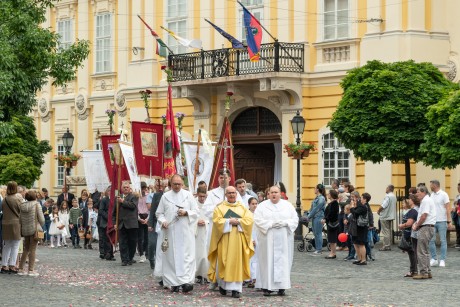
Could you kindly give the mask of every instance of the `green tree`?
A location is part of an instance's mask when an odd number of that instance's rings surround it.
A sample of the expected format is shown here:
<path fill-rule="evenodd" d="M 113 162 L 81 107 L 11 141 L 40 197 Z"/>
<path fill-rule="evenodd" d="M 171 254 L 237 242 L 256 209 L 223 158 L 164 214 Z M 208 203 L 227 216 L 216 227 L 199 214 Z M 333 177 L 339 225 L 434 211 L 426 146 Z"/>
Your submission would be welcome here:
<path fill-rule="evenodd" d="M 425 142 L 420 149 L 424 156 L 423 163 L 431 166 L 435 168 L 455 168 L 460 162 L 460 91 L 456 91 L 443 99 L 437 104 L 430 106 L 427 116 L 429 127 L 425 134 Z"/>
<path fill-rule="evenodd" d="M 40 174 L 40 167 L 34 164 L 32 157 L 27 157 L 21 154 L 12 154 L 10 155 L 4 155 L 0 156 L 0 183 L 5 184 L 10 181 L 14 180 L 19 184 L 28 187 L 32 186 L 36 178 L 38 178 Z"/>
<path fill-rule="evenodd" d="M 436 104 L 454 85 L 446 79 L 438 69 L 430 63 L 416 63 L 412 61 L 389 63 L 383 63 L 379 61 L 370 61 L 365 65 L 350 71 L 341 83 L 344 93 L 336 111 L 328 125 L 337 138 L 360 159 L 377 163 L 385 159 L 395 163 L 404 162 L 406 175 L 406 193 L 411 185 L 410 170 L 410 160 L 420 161 L 424 156 L 419 147 L 424 141 L 424 135 L 428 127 L 428 122 L 425 116 L 429 106 Z"/>
<path fill-rule="evenodd" d="M 36 104 L 35 95 L 50 79 L 53 85 L 61 85 L 75 78 L 76 71 L 83 61 L 89 55 L 89 42 L 82 40 L 76 42 L 71 46 L 65 49 L 58 49 L 59 37 L 57 33 L 41 26 L 46 20 L 46 9 L 53 7 L 52 0 L 17 0 L 13 1 L 0 1 L 0 130 L 0 137 L 12 135 L 14 131 L 10 120 L 16 114 L 28 114 Z"/>

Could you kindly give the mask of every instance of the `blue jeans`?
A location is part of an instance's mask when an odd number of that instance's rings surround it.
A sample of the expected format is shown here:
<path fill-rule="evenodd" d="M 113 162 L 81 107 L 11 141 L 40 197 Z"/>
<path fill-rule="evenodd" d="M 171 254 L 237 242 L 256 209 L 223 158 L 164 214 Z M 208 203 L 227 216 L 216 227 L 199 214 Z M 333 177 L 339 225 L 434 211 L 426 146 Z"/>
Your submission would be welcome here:
<path fill-rule="evenodd" d="M 51 222 L 50 220 L 46 220 L 45 222 L 44 229 L 43 229 L 46 233 L 45 241 L 50 241 L 50 237 L 49 232 Z"/>
<path fill-rule="evenodd" d="M 316 251 L 321 252 L 323 243 L 322 234 L 323 224 L 321 223 L 321 219 L 323 218 L 315 218 L 312 223 L 313 232 L 315 241 L 315 245 Z"/>
<path fill-rule="evenodd" d="M 446 258 L 447 246 L 446 236 L 447 232 L 447 222 L 445 221 L 443 222 L 436 222 L 434 229 L 435 231 L 434 235 L 430 241 L 429 244 L 429 248 L 432 260 L 433 259 L 437 259 L 436 246 L 435 244 L 436 240 L 436 233 L 440 233 L 439 234 L 441 245 L 441 249 L 440 247 L 441 254 L 439 259 L 437 260 L 445 260 Z"/>

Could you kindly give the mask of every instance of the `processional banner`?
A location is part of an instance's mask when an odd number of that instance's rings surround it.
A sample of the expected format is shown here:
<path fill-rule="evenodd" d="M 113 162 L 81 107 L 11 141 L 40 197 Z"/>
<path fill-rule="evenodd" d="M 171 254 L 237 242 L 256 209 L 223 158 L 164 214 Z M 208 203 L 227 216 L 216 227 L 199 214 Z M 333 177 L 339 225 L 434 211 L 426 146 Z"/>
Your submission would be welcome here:
<path fill-rule="evenodd" d="M 103 155 L 101 150 L 83 150 L 82 153 L 86 181 L 86 185 L 90 193 L 94 193 L 96 191 L 104 192 L 110 184 L 109 178 L 106 172 L 104 171 L 105 167 Z"/>
<path fill-rule="evenodd" d="M 136 191 L 140 191 L 140 178 L 139 178 L 134 159 L 134 154 L 132 145 L 130 143 L 122 141 L 119 141 L 120 148 L 123 156 L 124 162 L 124 163 L 127 167 L 128 172 L 132 186 L 133 190 Z"/>
<path fill-rule="evenodd" d="M 138 122 L 132 122 L 132 137 L 135 162 L 137 169 L 138 176 L 161 178 L 163 174 L 163 155 L 164 143 L 163 138 L 164 132 L 162 124 L 158 124 Z"/>
<path fill-rule="evenodd" d="M 189 141 L 183 141 L 183 147 L 185 156 L 186 166 L 188 173 L 188 185 L 192 193 L 196 192 L 198 186 L 198 182 L 203 181 L 209 186 L 209 182 L 211 177 L 214 158 L 215 146 L 212 146 L 211 153 L 207 152 L 202 146 L 198 147 L 198 143 Z M 197 158 L 197 148 L 199 149 Z M 194 177 L 196 172 L 196 178 Z"/>
<path fill-rule="evenodd" d="M 118 187 L 117 178 L 113 178 L 113 166 L 121 163 L 121 181 L 125 181 L 130 179 L 128 171 L 125 164 L 123 162 L 121 151 L 118 142 L 121 135 L 105 135 L 101 137 L 102 151 L 104 159 L 105 166 L 108 177 L 113 186 L 116 186 L 117 191 L 122 187 Z"/>

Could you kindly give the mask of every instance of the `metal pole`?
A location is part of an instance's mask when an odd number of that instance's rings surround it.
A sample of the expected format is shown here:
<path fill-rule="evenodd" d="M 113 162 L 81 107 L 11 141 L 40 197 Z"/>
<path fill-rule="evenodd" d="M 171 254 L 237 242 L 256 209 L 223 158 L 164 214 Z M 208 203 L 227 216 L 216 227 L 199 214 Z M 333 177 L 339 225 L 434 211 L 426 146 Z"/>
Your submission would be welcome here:
<path fill-rule="evenodd" d="M 301 210 L 300 187 L 300 162 L 301 158 L 299 157 L 297 160 L 297 185 L 296 206 L 296 211 L 299 219 L 299 223 L 295 233 L 295 240 L 302 240 L 303 237 L 302 232 L 303 228 L 301 222 L 300 224 Z M 300 138 L 298 134 L 296 140 L 297 145 L 300 145 Z"/>

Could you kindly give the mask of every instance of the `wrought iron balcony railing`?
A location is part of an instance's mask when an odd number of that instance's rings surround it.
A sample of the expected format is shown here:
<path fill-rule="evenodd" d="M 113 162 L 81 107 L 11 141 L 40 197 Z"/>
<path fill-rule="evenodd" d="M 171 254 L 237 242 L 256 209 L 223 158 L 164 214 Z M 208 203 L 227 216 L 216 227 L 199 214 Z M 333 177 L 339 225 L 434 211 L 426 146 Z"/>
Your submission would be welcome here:
<path fill-rule="evenodd" d="M 246 49 L 234 49 L 230 48 L 190 53 L 173 55 L 169 55 L 168 60 L 168 65 L 172 71 L 173 82 L 212 78 L 253 74 L 271 72 L 304 72 L 304 44 L 300 43 L 289 43 L 273 42 L 275 43 L 262 44 L 260 52 L 261 56 L 259 62 L 250 62 L 248 53 Z"/>

